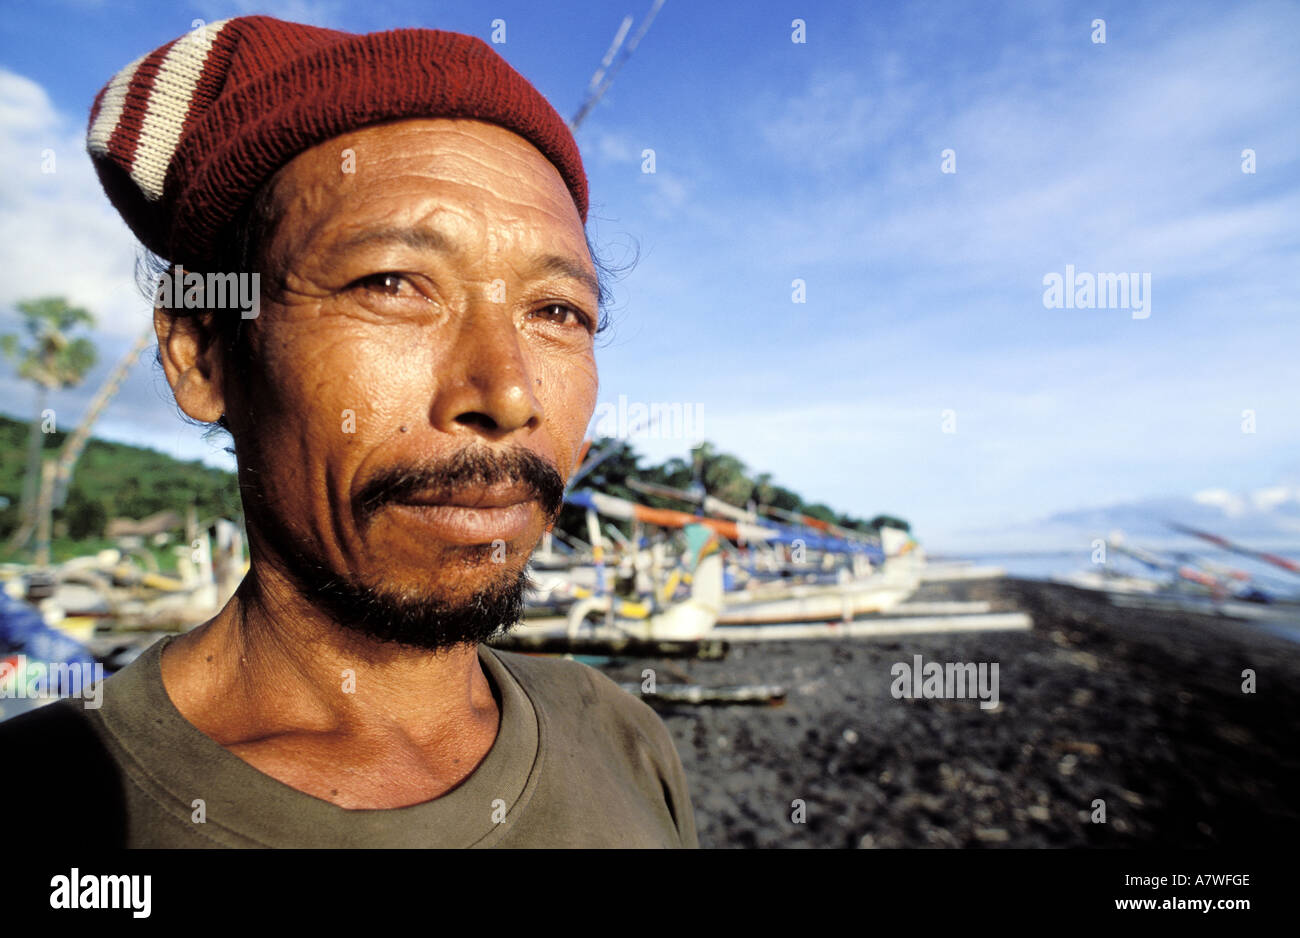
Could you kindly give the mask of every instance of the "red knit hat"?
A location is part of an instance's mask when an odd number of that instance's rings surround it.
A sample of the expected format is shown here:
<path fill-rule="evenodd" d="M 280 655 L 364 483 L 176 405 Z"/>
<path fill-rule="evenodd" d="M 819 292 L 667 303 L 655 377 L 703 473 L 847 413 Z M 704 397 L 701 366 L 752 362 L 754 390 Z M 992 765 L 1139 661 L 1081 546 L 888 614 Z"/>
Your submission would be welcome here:
<path fill-rule="evenodd" d="M 428 117 L 468 118 L 499 124 L 531 142 L 559 171 L 585 224 L 588 186 L 576 143 L 565 122 L 539 92 L 479 38 L 444 31 L 408 29 L 360 35 L 281 21 L 263 15 L 224 20 L 203 26 L 125 67 L 99 92 L 91 112 L 87 146 L 107 195 L 141 242 L 153 252 L 174 263 L 192 263 L 209 255 L 218 237 L 260 185 L 297 154 L 342 133 L 389 119 Z"/>

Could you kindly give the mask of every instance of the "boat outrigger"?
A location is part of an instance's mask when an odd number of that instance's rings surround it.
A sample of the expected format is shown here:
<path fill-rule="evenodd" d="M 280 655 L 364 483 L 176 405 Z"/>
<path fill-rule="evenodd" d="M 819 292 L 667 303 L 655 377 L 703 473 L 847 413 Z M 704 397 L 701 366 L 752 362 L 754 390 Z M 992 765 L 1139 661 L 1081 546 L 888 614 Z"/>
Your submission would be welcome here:
<path fill-rule="evenodd" d="M 698 513 L 649 506 L 589 489 L 568 493 L 565 501 L 586 511 L 589 550 L 575 551 L 567 571 L 557 570 L 554 553 L 547 552 L 546 585 L 532 594 L 533 612 L 510 636 L 512 646 L 565 639 L 576 644 L 590 641 L 685 642 L 778 640 L 986 628 L 1029 628 L 1024 614 L 990 614 L 986 604 L 922 604 L 907 608 L 925 573 L 925 553 L 905 530 L 885 526 L 874 536 L 800 514 L 769 509 L 743 509 L 707 495 L 631 480 L 628 486 L 646 494 L 692 502 Z M 606 562 L 606 541 L 598 519 L 603 516 L 632 525 L 631 538 L 609 525 L 611 564 Z M 664 532 L 647 539 L 646 528 Z M 672 546 L 679 533 L 685 545 Z M 882 618 L 893 611 L 900 619 Z"/>
<path fill-rule="evenodd" d="M 1300 629 L 1300 592 L 1267 581 L 1264 576 L 1178 551 L 1144 549 L 1127 543 L 1117 531 L 1106 542 L 1108 552 L 1131 560 L 1149 572 L 1140 574 L 1124 571 L 1109 563 L 1096 570 L 1054 577 L 1059 582 L 1104 593 L 1110 602 L 1119 606 L 1205 614 L 1250 621 L 1291 630 Z M 1300 565 L 1276 554 L 1255 550 L 1210 533 L 1171 523 L 1170 528 L 1212 543 L 1219 547 L 1300 576 Z"/>

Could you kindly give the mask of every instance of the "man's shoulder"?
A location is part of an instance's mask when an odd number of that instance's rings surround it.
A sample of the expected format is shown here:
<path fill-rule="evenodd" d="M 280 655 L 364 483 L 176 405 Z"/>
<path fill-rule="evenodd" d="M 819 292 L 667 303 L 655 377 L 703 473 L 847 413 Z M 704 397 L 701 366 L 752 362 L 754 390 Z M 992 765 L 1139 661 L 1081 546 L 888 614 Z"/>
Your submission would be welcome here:
<path fill-rule="evenodd" d="M 686 777 L 668 728 L 650 706 L 596 669 L 577 661 L 488 649 L 499 663 L 518 683 L 538 711 L 546 744 L 545 770 L 528 817 L 539 822 L 511 842 L 510 846 L 699 846 Z"/>
<path fill-rule="evenodd" d="M 518 681 L 535 704 L 545 707 L 551 719 L 567 717 L 583 721 L 590 725 L 613 721 L 632 725 L 656 742 L 668 741 L 667 731 L 659 717 L 644 701 L 629 693 L 600 671 L 584 663 L 553 656 L 540 656 L 504 651 L 493 648 L 491 652 Z"/>
<path fill-rule="evenodd" d="M 536 691 L 547 700 L 562 700 L 588 706 L 598 703 L 612 704 L 620 709 L 635 711 L 639 708 L 649 709 L 644 703 L 631 695 L 600 671 L 584 663 L 556 656 L 527 654 L 490 648 L 491 652 L 530 693 Z"/>

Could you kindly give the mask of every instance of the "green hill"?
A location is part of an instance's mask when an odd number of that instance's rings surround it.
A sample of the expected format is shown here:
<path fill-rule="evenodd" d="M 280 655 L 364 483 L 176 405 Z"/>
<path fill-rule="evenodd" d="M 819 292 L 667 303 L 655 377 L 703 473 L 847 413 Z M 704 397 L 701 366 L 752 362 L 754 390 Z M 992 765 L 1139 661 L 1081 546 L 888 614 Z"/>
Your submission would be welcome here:
<path fill-rule="evenodd" d="M 83 551 L 101 539 L 107 520 L 118 516 L 138 519 L 169 509 L 183 516 L 190 503 L 195 503 L 200 518 L 220 516 L 236 520 L 242 515 L 235 475 L 194 461 L 183 462 L 148 448 L 91 438 L 79 460 L 65 506 L 55 513 L 55 544 L 79 543 Z M 740 504 L 752 499 L 793 511 L 798 511 L 866 532 L 885 524 L 907 528 L 906 521 L 883 515 L 868 521 L 841 514 L 823 504 L 807 502 L 795 492 L 774 484 L 766 474 L 751 478 L 743 462 L 704 443 L 691 452 L 695 467 L 683 459 L 671 459 L 658 466 L 641 466 L 638 454 L 627 441 L 615 444 L 609 456 L 581 485 L 660 507 L 683 508 L 680 502 L 642 495 L 625 486 L 629 477 L 680 487 L 689 486 L 698 469 L 709 490 Z M 29 423 L 0 415 L 0 494 L 10 500 L 0 511 L 0 539 L 8 538 L 17 527 Z M 566 506 L 559 527 L 585 537 L 585 523 L 581 509 Z M 43 437 L 46 454 L 56 453 L 68 434 L 56 431 Z"/>
<path fill-rule="evenodd" d="M 65 506 L 55 513 L 56 528 L 63 528 L 71 539 L 98 539 L 109 517 L 143 518 L 158 511 L 173 510 L 184 516 L 187 507 L 194 502 L 200 519 L 217 515 L 235 519 L 242 516 L 235 474 L 206 466 L 198 461 L 180 461 L 155 450 L 91 437 L 78 462 Z M 0 538 L 8 538 L 17 527 L 30 424 L 0 414 L 0 494 L 10 502 L 0 510 Z M 43 437 L 46 458 L 55 455 L 69 434 L 57 431 Z"/>

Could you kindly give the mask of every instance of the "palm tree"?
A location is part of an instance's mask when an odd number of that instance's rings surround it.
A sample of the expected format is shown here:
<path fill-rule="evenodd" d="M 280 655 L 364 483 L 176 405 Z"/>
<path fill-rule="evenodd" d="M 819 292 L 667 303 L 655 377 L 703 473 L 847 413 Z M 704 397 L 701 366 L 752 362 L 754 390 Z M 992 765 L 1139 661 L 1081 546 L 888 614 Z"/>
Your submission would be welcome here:
<path fill-rule="evenodd" d="M 44 297 L 17 302 L 16 308 L 22 314 L 28 341 L 22 344 L 22 336 L 11 333 L 0 336 L 0 353 L 16 364 L 19 377 L 34 382 L 37 388 L 35 418 L 30 427 L 27 469 L 24 480 L 21 523 L 11 547 L 17 549 L 30 533 L 41 475 L 42 421 L 49 392 L 78 385 L 96 361 L 95 345 L 85 337 L 70 338 L 67 334 L 78 326 L 93 326 L 94 318 L 86 309 L 70 306 L 63 297 Z"/>
<path fill-rule="evenodd" d="M 696 478 L 708 493 L 726 502 L 740 506 L 745 505 L 753 494 L 754 484 L 747 476 L 745 464 L 733 455 L 718 452 L 711 442 L 703 441 L 691 450 Z"/>

